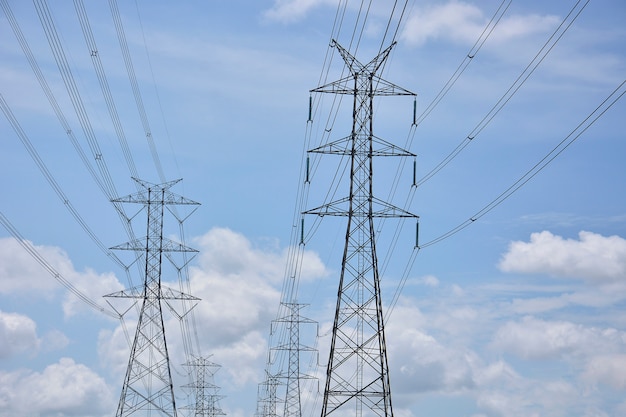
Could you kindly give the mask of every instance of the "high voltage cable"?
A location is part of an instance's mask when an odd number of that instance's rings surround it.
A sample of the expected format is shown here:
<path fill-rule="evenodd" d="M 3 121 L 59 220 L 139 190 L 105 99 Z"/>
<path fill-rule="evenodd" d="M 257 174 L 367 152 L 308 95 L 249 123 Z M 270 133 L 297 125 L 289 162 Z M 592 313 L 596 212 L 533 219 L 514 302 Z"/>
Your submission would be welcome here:
<path fill-rule="evenodd" d="M 73 294 L 90 307 L 113 318 L 119 319 L 121 317 L 118 314 L 110 310 L 99 305 L 89 297 L 83 293 L 57 271 L 34 247 L 31 243 L 24 238 L 5 216 L 1 211 L 0 214 L 0 222 L 5 228 L 24 249 L 61 284 Z"/>
<path fill-rule="evenodd" d="M 422 113 L 416 119 L 414 123 L 411 127 L 404 146 L 406 150 L 411 147 L 415 134 L 415 130 L 443 99 L 468 67 L 492 33 L 510 6 L 512 0 L 503 0 L 500 4 L 479 36 L 462 60 L 455 71 Z M 401 231 L 404 225 L 404 221 L 402 218 L 396 226 L 392 242 L 384 257 L 382 271 L 385 271 L 390 261 Z M 403 159 L 399 165 L 390 189 L 388 199 L 393 199 L 401 180 L 403 171 L 406 164 L 406 159 Z M 415 193 L 416 187 L 412 187 L 405 202 L 405 209 L 409 206 Z M 398 29 L 401 23 L 399 20 Z M 384 218 L 380 223 L 384 223 Z"/>
<path fill-rule="evenodd" d="M 582 0 L 578 0 L 548 39 L 525 68 L 507 90 L 460 144 L 429 172 L 420 179 L 416 181 L 412 190 L 407 199 L 405 207 L 410 205 L 415 194 L 415 189 L 430 179 L 447 165 L 466 147 L 478 136 L 524 84 L 568 30 L 585 8 L 590 0 L 580 6 Z M 478 52 L 495 27 L 494 25 L 487 33 L 487 37 L 480 42 L 480 38 L 475 44 L 479 46 L 474 52 Z M 494 21 L 495 17 L 499 16 L 495 21 L 496 25 L 503 15 L 499 12 L 502 7 L 502 3 L 490 21 Z M 412 126 L 410 135 L 409 146 L 412 141 L 416 131 L 416 126 Z M 420 123 L 431 112 L 433 107 L 420 115 Z M 398 238 L 399 229 L 403 223 L 397 225 L 395 239 Z M 472 56 L 473 46 L 467 58 Z M 385 259 L 389 259 L 390 255 L 388 253 Z M 502 13 L 508 9 L 508 4 Z M 431 104 L 436 103 L 437 97 Z"/>
<path fill-rule="evenodd" d="M 626 94 L 626 78 L 584 119 L 563 139 L 539 161 L 516 181 L 500 194 L 473 215 L 463 222 L 437 237 L 415 248 L 405 268 L 405 270 L 391 305 L 395 305 L 399 296 L 401 290 L 408 277 L 409 272 L 412 268 L 416 256 L 419 250 L 433 245 L 449 238 L 467 227 L 497 207 L 526 184 L 562 153 L 579 138 L 599 119 Z"/>
<path fill-rule="evenodd" d="M 102 185 L 101 189 L 109 201 L 118 195 L 94 133 L 81 97 L 77 88 L 49 10 L 45 1 L 35 0 L 35 6 L 47 39 L 76 113 L 93 156 L 100 173 L 97 183 Z M 40 83 L 46 92 L 50 90 L 25 40 L 19 42 L 26 54 L 30 55 L 29 62 L 35 72 Z M 136 238 L 130 222 L 126 221 L 126 217 L 123 206 L 118 203 L 113 203 L 127 234 L 132 239 Z M 57 114 L 71 139 L 73 134 L 51 92 L 47 96 L 53 107 L 58 108 Z M 18 26 L 15 22 L 14 29 L 18 38 L 23 38 Z M 82 148 L 76 143 L 76 148 L 82 152 Z M 128 275 L 129 282 L 132 286 L 132 278 Z"/>
<path fill-rule="evenodd" d="M 106 164 L 104 156 L 100 148 L 79 91 L 76 85 L 72 72 L 68 63 L 53 20 L 45 0 L 34 0 L 36 10 L 43 28 L 54 57 L 75 111 L 78 118 L 99 171 L 104 183 L 107 194 L 110 200 L 118 195 L 114 184 Z"/>
<path fill-rule="evenodd" d="M 133 94 L 136 106 L 139 113 L 146 138 L 157 173 L 162 182 L 166 182 L 166 178 L 153 136 L 134 68 L 132 58 L 126 38 L 124 28 L 116 0 L 109 0 L 109 6 L 114 23 L 118 40 Z M 190 342 L 186 339 L 191 335 L 183 332 L 183 343 L 186 356 L 190 357 L 192 352 L 189 351 Z M 197 327 L 195 324 L 195 315 L 192 308 L 190 314 L 192 323 L 193 333 L 199 349 L 197 331 Z M 187 288 L 190 286 L 188 274 L 186 254 L 184 256 L 184 276 Z M 179 226 L 180 235 L 183 245 L 185 242 L 184 233 L 182 225 Z M 181 319 L 181 326 L 185 327 L 189 325 L 186 316 Z M 182 292 L 184 284 L 183 280 L 179 280 L 179 284 Z"/>
<path fill-rule="evenodd" d="M 101 60 L 99 50 L 92 32 L 90 23 L 82 0 L 74 0 L 74 4 L 88 50 L 106 103 L 109 114 L 113 124 L 129 170 L 132 177 L 138 178 L 139 176 L 119 117 Z"/>
<path fill-rule="evenodd" d="M 488 204 L 465 221 L 442 235 L 420 246 L 423 248 L 433 245 L 457 233 L 495 208 L 508 198 L 542 170 L 574 142 L 623 96 L 626 92 L 626 90 L 619 92 L 626 83 L 626 79 L 604 100 L 555 147 L 514 183 Z"/>
<path fill-rule="evenodd" d="M 153 137 L 143 102 L 133 65 L 131 56 L 125 34 L 116 0 L 109 0 L 109 4 L 123 58 L 135 100 L 136 106 L 138 110 L 145 134 L 158 175 L 162 182 L 166 181 L 161 163 Z"/>
<path fill-rule="evenodd" d="M 423 120 L 427 117 L 447 94 L 475 57 L 494 30 L 512 3 L 512 0 L 503 0 L 488 23 L 485 27 L 477 40 L 467 53 L 455 71 L 438 93 L 425 109 L 416 119 L 415 126 L 419 126 Z"/>
<path fill-rule="evenodd" d="M 484 130 L 487 126 L 509 101 L 533 73 L 563 36 L 585 8 L 590 0 L 588 0 L 577 10 L 578 7 L 582 0 L 578 0 L 567 15 L 531 61 L 497 102 L 465 138 L 459 144 L 456 148 L 452 151 L 434 168 L 416 182 L 417 188 L 431 178 L 447 165 Z M 572 14 L 573 18 L 569 20 Z"/>
<path fill-rule="evenodd" d="M 78 212 L 51 173 L 32 144 L 30 140 L 11 111 L 2 94 L 0 94 L 0 107 L 20 140 L 40 170 L 63 204 L 78 223 L 99 248 L 104 253 L 116 263 L 127 271 L 127 268 L 121 260 L 110 250 L 104 245 Z"/>
<path fill-rule="evenodd" d="M 98 175 L 78 141 L 50 88 L 16 20 L 8 4 L 7 0 L 0 0 L 0 4 L 14 33 L 23 52 L 52 108 L 60 123 L 84 165 L 92 177 L 94 181 L 104 194 L 108 196 L 107 191 L 101 179 Z"/>
<path fill-rule="evenodd" d="M 164 112 L 162 102 L 160 96 L 159 90 L 157 86 L 156 80 L 147 42 L 143 25 L 138 1 L 135 0 L 135 4 L 137 12 L 138 20 L 141 31 L 149 69 L 150 69 L 150 73 L 154 87 L 156 99 L 159 106 L 162 121 L 165 132 L 175 164 L 178 171 L 180 174 L 180 170 L 172 142 Z"/>

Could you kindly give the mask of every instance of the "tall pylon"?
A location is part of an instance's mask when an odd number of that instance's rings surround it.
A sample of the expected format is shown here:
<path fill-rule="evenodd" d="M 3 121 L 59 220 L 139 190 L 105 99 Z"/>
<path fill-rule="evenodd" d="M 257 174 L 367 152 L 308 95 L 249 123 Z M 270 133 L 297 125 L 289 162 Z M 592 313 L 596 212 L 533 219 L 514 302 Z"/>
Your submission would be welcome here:
<path fill-rule="evenodd" d="M 351 135 L 308 151 L 314 153 L 343 155 L 350 158 L 350 183 L 348 196 L 303 213 L 323 216 L 347 216 L 347 224 L 336 308 L 328 363 L 321 416 L 326 417 L 330 415 L 364 417 L 378 416 L 393 417 L 390 384 L 376 248 L 374 219 L 392 217 L 417 218 L 417 216 L 374 197 L 372 188 L 373 166 L 373 156 L 415 156 L 415 155 L 373 135 L 374 96 L 416 95 L 411 92 L 382 79 L 377 73 L 388 56 L 395 43 L 384 50 L 368 63 L 363 65 L 333 39 L 332 46 L 336 47 L 351 74 L 341 79 L 311 90 L 312 92 L 341 94 L 353 96 L 353 119 Z"/>
<path fill-rule="evenodd" d="M 168 191 L 181 179 L 159 184 L 154 184 L 134 178 L 141 190 L 125 197 L 115 198 L 112 202 L 143 204 L 147 212 L 147 232 L 145 237 L 113 247 L 112 249 L 136 251 L 143 255 L 145 262 L 145 276 L 143 285 L 104 296 L 115 298 L 131 298 L 140 300 L 141 304 L 136 332 L 131 348 L 130 356 L 116 415 L 117 417 L 134 416 L 159 416 L 176 417 L 177 413 L 162 310 L 162 300 L 198 300 L 197 298 L 161 285 L 162 259 L 164 254 L 169 258 L 173 252 L 198 252 L 196 250 L 163 237 L 163 227 L 164 207 L 172 205 L 196 205 L 200 204 Z"/>

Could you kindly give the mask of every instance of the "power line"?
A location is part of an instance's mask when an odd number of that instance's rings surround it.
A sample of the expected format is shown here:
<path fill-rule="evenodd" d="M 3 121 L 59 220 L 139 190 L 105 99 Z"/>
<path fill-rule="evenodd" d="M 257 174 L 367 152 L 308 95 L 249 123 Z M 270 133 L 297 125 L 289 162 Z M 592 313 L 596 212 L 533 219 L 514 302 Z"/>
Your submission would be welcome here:
<path fill-rule="evenodd" d="M 414 249 L 405 267 L 400 283 L 395 292 L 386 316 L 390 316 L 392 312 L 415 261 L 416 257 L 420 250 L 438 243 L 451 237 L 475 222 L 501 204 L 526 184 L 566 150 L 571 145 L 577 140 L 599 119 L 626 94 L 626 80 L 624 80 L 586 117 L 563 139 L 549 152 L 522 176 L 504 191 L 469 218 L 451 229 L 435 238 L 430 240 Z"/>
<path fill-rule="evenodd" d="M 1 211 L 0 214 L 0 222 L 5 228 L 23 248 L 63 286 L 75 296 L 89 306 L 94 309 L 113 318 L 120 319 L 120 315 L 110 310 L 99 305 L 93 300 L 82 292 L 77 288 L 51 265 L 34 247 L 30 242 L 26 240 L 14 226 L 9 221 Z"/>
<path fill-rule="evenodd" d="M 587 0 L 580 8 L 579 6 L 582 0 L 578 0 L 566 16 L 530 62 L 506 91 L 482 119 L 459 144 L 456 148 L 452 151 L 437 165 L 414 184 L 418 187 L 430 179 L 447 165 L 466 147 L 479 135 L 519 90 L 552 50 L 586 7 L 590 0 Z"/>
<path fill-rule="evenodd" d="M 98 248 L 116 263 L 128 272 L 128 268 L 124 264 L 116 255 L 105 246 L 75 208 L 43 161 L 30 140 L 11 111 L 2 94 L 0 94 L 0 106 L 5 116 L 13 128 L 16 134 L 47 181 L 67 209 L 74 218 L 87 234 L 96 244 Z"/>
<path fill-rule="evenodd" d="M 161 181 L 165 183 L 166 179 L 154 140 L 137 80 L 133 65 L 131 56 L 126 38 L 122 21 L 117 4 L 116 0 L 109 0 L 109 4 L 122 54 L 136 104 L 144 130 L 146 139 L 158 174 Z"/>
<path fill-rule="evenodd" d="M 137 170 L 117 111 L 100 57 L 99 50 L 92 32 L 90 23 L 82 0 L 74 0 L 75 9 L 79 20 L 86 44 L 88 50 L 107 106 L 108 111 L 125 158 L 129 170 L 132 177 L 138 177 Z"/>

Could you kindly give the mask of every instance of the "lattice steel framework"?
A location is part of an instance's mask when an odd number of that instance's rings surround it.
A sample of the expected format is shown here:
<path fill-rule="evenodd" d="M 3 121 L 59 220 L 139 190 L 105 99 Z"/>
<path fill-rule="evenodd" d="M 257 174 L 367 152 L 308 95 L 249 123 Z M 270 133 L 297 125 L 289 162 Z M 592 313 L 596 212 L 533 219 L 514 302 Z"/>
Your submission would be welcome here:
<path fill-rule="evenodd" d="M 213 382 L 214 374 L 219 370 L 220 366 L 212 362 L 207 357 L 194 357 L 185 364 L 189 371 L 192 382 L 184 387 L 191 389 L 195 401 L 193 405 L 186 407 L 194 417 L 213 417 L 226 415 L 219 405 L 219 400 L 225 397 L 218 394 L 219 388 Z"/>
<path fill-rule="evenodd" d="M 286 323 L 288 335 L 288 343 L 277 348 L 288 352 L 288 362 L 286 380 L 286 387 L 283 417 L 301 417 L 302 413 L 301 402 L 300 381 L 303 379 L 311 379 L 310 375 L 301 374 L 300 369 L 300 352 L 313 351 L 313 348 L 303 345 L 300 340 L 300 324 L 312 324 L 316 322 L 301 316 L 300 311 L 305 305 L 297 303 L 283 303 L 283 306 L 287 309 L 288 315 L 276 321 Z"/>
<path fill-rule="evenodd" d="M 279 400 L 277 394 L 277 390 L 280 383 L 280 377 L 266 373 L 266 378 L 263 382 L 259 384 L 258 391 L 257 409 L 254 417 L 279 417 L 277 413 L 277 405 Z"/>
<path fill-rule="evenodd" d="M 196 250 L 163 237 L 163 227 L 164 207 L 174 205 L 198 205 L 198 203 L 173 193 L 168 189 L 181 180 L 176 180 L 160 184 L 154 184 L 134 178 L 140 186 L 140 192 L 123 197 L 114 199 L 113 202 L 143 204 L 147 212 L 147 233 L 145 238 L 139 239 L 116 246 L 111 249 L 138 251 L 145 258 L 145 276 L 143 285 L 105 296 L 107 297 L 140 299 L 141 303 L 138 322 L 116 415 L 118 417 L 134 415 L 143 416 L 162 416 L 175 417 L 177 414 L 162 311 L 162 300 L 199 300 L 194 297 L 161 285 L 162 259 L 164 254 L 170 257 L 172 252 L 197 252 Z"/>
<path fill-rule="evenodd" d="M 351 95 L 353 99 L 353 117 L 352 130 L 349 136 L 327 144 L 308 152 L 344 155 L 350 157 L 350 183 L 348 196 L 303 213 L 307 214 L 347 216 L 347 226 L 338 293 L 321 416 L 337 415 L 362 417 L 379 416 L 389 417 L 393 416 L 380 287 L 380 280 L 376 253 L 374 219 L 382 217 L 396 217 L 417 218 L 417 216 L 374 197 L 372 188 L 373 156 L 414 156 L 413 154 L 373 135 L 373 101 L 375 96 L 416 95 L 382 79 L 377 74 L 394 45 L 388 47 L 368 63 L 364 65 L 333 40 L 333 45 L 344 59 L 350 75 L 310 91 L 315 92 Z"/>

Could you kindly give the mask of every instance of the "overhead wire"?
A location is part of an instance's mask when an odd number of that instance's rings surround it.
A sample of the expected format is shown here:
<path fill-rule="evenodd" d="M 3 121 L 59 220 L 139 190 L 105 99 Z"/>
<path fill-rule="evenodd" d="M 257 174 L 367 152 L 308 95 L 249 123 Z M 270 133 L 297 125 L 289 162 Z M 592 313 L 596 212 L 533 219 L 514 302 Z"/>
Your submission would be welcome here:
<path fill-rule="evenodd" d="M 504 107 L 525 83 L 561 39 L 585 8 L 588 4 L 590 0 L 586 0 L 580 8 L 582 0 L 578 0 L 570 10 L 566 16 L 529 63 L 506 91 L 472 130 L 467 135 L 454 150 L 449 153 L 442 161 L 416 182 L 416 187 L 418 187 L 427 181 L 444 168 L 488 126 L 493 119 Z"/>
<path fill-rule="evenodd" d="M 55 60 L 76 114 L 96 164 L 98 168 L 108 196 L 110 200 L 118 195 L 113 181 L 107 166 L 103 152 L 100 148 L 79 90 L 78 89 L 68 62 L 61 42 L 49 9 L 45 0 L 34 0 L 36 10 Z"/>
<path fill-rule="evenodd" d="M 0 4 L 9 22 L 13 32 L 37 80 L 63 129 L 83 164 L 98 187 L 107 199 L 111 200 L 110 187 L 105 186 L 103 179 L 97 173 L 75 135 L 75 134 L 44 76 L 40 67 L 18 23 L 15 18 L 9 5 L 6 0 L 0 0 Z M 126 219 L 125 215 L 117 210 L 121 218 L 122 224 L 128 235 L 133 239 L 134 233 L 130 224 Z M 133 286 L 132 279 L 128 272 L 128 268 L 124 267 L 130 286 Z M 97 159 L 97 155 L 94 155 L 94 159 Z"/>
<path fill-rule="evenodd" d="M 56 280 L 75 296 L 93 309 L 110 317 L 120 319 L 119 315 L 113 311 L 101 306 L 88 296 L 81 291 L 52 266 L 39 252 L 30 242 L 26 240 L 0 210 L 0 222 L 5 228 L 22 247 Z"/>
<path fill-rule="evenodd" d="M 512 184 L 487 204 L 467 219 L 447 231 L 415 248 L 406 266 L 400 283 L 388 310 L 389 316 L 398 300 L 399 294 L 407 279 L 418 252 L 423 249 L 441 242 L 460 232 L 497 207 L 509 198 L 543 170 L 577 140 L 626 94 L 626 78 L 573 129 L 554 147 L 541 159 Z"/>
<path fill-rule="evenodd" d="M 492 34 L 494 30 L 511 5 L 512 0 L 503 0 L 495 11 L 477 39 L 461 61 L 457 68 L 437 94 L 426 107 L 424 111 L 417 117 L 411 126 L 404 145 L 404 149 L 410 149 L 413 142 L 416 130 L 424 119 L 426 118 L 443 99 L 458 80 Z M 397 223 L 395 229 L 390 245 L 384 256 L 381 271 L 384 272 L 390 263 L 402 230 L 407 219 L 400 219 Z M 403 157 L 398 166 L 388 196 L 389 201 L 393 200 L 402 179 L 407 160 Z M 417 188 L 416 184 L 412 185 L 404 203 L 405 210 L 409 208 Z M 401 25 L 405 10 L 398 21 L 393 40 L 394 42 Z M 381 223 L 385 222 L 384 218 Z"/>
<path fill-rule="evenodd" d="M 59 184 L 51 173 L 10 109 L 2 94 L 0 94 L 0 107 L 9 123 L 35 163 L 51 187 L 72 216 L 105 255 L 110 258 L 127 272 L 127 267 L 111 250 L 106 247 L 76 209 Z"/>
<path fill-rule="evenodd" d="M 155 142 L 152 133 L 137 79 L 133 64 L 131 55 L 126 38 L 124 27 L 116 0 L 109 0 L 109 5 L 120 47 L 133 94 L 145 134 L 154 164 L 161 182 L 166 182 L 166 178 L 162 166 Z"/>
<path fill-rule="evenodd" d="M 83 0 L 74 0 L 74 5 L 83 34 L 87 48 L 90 53 L 92 63 L 99 82 L 102 94 L 105 99 L 106 105 L 125 159 L 131 177 L 140 178 L 136 166 L 118 113 L 100 57 L 100 53 L 92 31 L 91 26 L 84 4 Z"/>
<path fill-rule="evenodd" d="M 578 0 L 571 8 L 568 13 L 528 64 L 512 84 L 482 119 L 458 146 L 451 152 L 436 166 L 414 184 L 406 200 L 405 208 L 410 206 L 415 195 L 416 189 L 432 177 L 447 165 L 484 130 L 493 119 L 511 99 L 544 60 L 586 7 L 590 0 L 582 4 L 582 0 Z M 498 9 L 490 21 L 497 24 L 509 5 L 500 13 L 502 4 Z M 405 223 L 402 221 L 397 225 L 391 248 L 395 248 L 395 243 L 399 236 L 399 231 Z M 487 33 L 486 37 L 479 43 L 475 42 L 481 47 L 493 31 L 494 25 Z M 409 146 L 412 142 L 416 126 L 411 126 Z M 387 253 L 384 265 L 386 265 L 391 256 Z M 420 123 L 431 112 L 429 111 L 420 119 Z M 495 15 L 499 17 L 494 21 Z"/>
<path fill-rule="evenodd" d="M 281 299 L 277 313 L 276 320 L 286 316 L 287 312 L 285 305 L 290 302 L 296 302 L 298 295 L 298 284 L 302 271 L 302 264 L 304 257 L 305 242 L 303 213 L 307 208 L 310 180 L 309 176 L 314 174 L 319 164 L 319 158 L 314 158 L 311 166 L 306 150 L 322 145 L 327 135 L 331 132 L 338 113 L 338 108 L 341 102 L 341 97 L 334 97 L 327 121 L 317 146 L 312 145 L 313 131 L 313 120 L 317 115 L 322 100 L 315 100 L 314 109 L 312 95 L 310 101 L 309 118 L 303 144 L 304 149 L 300 163 L 301 166 L 297 189 L 297 195 L 295 208 L 293 216 L 287 260 L 285 267 Z M 268 361 L 266 368 L 266 376 L 269 378 L 277 372 L 271 369 L 285 369 L 285 358 L 272 357 L 273 346 L 285 345 L 285 340 L 288 340 L 285 325 L 275 334 L 271 329 L 270 334 Z M 342 28 L 348 4 L 347 0 L 338 2 L 330 39 L 338 38 Z M 334 53 L 331 43 L 329 41 L 318 85 L 327 84 Z M 269 380 L 259 386 L 259 393 L 258 404 L 262 403 L 267 395 Z M 353 33 L 353 39 L 356 29 L 356 24 Z"/>

